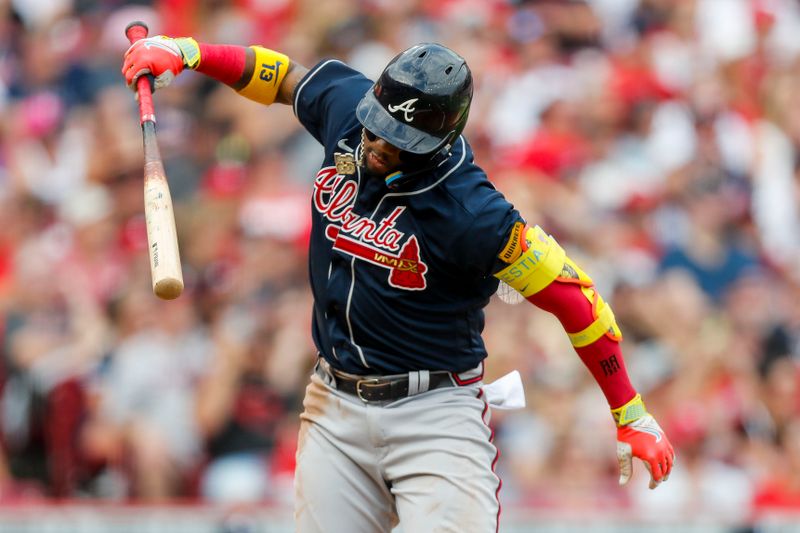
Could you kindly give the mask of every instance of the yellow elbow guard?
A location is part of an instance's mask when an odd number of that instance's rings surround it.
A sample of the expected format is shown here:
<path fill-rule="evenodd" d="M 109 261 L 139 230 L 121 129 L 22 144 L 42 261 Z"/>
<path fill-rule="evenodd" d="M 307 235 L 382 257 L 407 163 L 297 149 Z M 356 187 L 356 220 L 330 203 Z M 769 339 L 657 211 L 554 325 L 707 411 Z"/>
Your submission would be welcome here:
<path fill-rule="evenodd" d="M 249 47 L 255 52 L 255 64 L 252 77 L 246 85 L 237 92 L 247 98 L 266 105 L 274 103 L 281 84 L 288 70 L 290 62 L 288 56 L 272 50 L 258 46 Z"/>
<path fill-rule="evenodd" d="M 595 289 L 593 280 L 572 261 L 553 237 L 546 234 L 538 225 L 532 228 L 526 228 L 524 239 L 520 241 L 520 251 L 512 264 L 494 275 L 527 298 L 539 292 L 555 281 L 580 285 L 582 292 L 592 305 L 594 320 L 589 326 L 579 332 L 568 334 L 572 345 L 577 348 L 589 345 L 605 335 L 615 340 L 621 340 L 622 336 L 610 306 L 604 302 Z M 511 238 L 499 257 L 505 261 L 504 256 L 511 256 L 507 250 L 514 239 L 513 231 Z"/>
<path fill-rule="evenodd" d="M 546 234 L 539 226 L 526 228 L 524 238 L 520 244 L 521 252 L 514 262 L 504 269 L 495 274 L 495 276 L 522 294 L 526 298 L 542 290 L 555 280 L 560 274 L 565 264 L 566 254 L 554 238 Z"/>

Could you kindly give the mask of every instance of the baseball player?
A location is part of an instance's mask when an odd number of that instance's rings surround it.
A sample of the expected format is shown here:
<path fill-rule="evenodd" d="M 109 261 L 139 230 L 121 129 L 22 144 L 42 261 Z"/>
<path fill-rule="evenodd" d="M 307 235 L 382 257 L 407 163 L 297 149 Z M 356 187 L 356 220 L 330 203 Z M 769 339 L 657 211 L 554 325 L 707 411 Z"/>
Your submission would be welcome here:
<path fill-rule="evenodd" d="M 244 96 L 266 105 L 291 104 L 298 120 L 324 148 L 324 161 L 314 180 L 311 202 L 313 222 L 309 254 L 309 276 L 314 298 L 312 333 L 320 357 L 306 391 L 297 452 L 295 518 L 298 532 L 389 532 L 399 521 L 404 531 L 490 532 L 498 530 L 500 481 L 494 470 L 498 455 L 488 423 L 490 412 L 482 382 L 485 347 L 481 337 L 485 307 L 501 280 L 559 319 L 576 350 L 606 396 L 616 425 L 622 484 L 632 476 L 631 456 L 641 458 L 651 473 L 651 489 L 668 478 L 675 458 L 671 444 L 629 381 L 620 349 L 621 334 L 611 309 L 596 290 L 592 280 L 543 229 L 526 221 L 491 183 L 474 161 L 469 144 L 461 134 L 467 120 L 473 91 L 472 75 L 463 58 L 440 44 L 418 44 L 397 55 L 374 83 L 342 62 L 331 58 L 307 69 L 281 53 L 259 46 L 246 47 L 198 43 L 194 39 L 159 36 L 136 41 L 126 52 L 122 71 L 130 88 L 142 74 L 152 74 L 156 88 L 165 86 L 186 67 L 225 83 Z"/>

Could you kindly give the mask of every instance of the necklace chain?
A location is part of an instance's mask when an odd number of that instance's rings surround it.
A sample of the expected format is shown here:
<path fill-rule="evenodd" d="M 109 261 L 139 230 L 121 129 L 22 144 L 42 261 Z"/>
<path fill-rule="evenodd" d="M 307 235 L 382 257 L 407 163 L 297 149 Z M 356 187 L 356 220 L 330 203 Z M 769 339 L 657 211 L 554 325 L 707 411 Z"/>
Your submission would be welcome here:
<path fill-rule="evenodd" d="M 357 166 L 364 169 L 365 160 L 364 147 L 366 139 L 365 130 L 363 127 L 362 129 L 360 142 L 357 148 L 357 152 L 359 152 L 358 160 L 357 162 Z"/>

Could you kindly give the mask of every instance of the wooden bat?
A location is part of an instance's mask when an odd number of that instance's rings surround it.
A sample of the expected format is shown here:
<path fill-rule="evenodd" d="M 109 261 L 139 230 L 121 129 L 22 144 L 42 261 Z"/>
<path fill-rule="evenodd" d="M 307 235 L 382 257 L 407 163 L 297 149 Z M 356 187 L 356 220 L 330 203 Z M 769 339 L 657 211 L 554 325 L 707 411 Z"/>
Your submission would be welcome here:
<path fill-rule="evenodd" d="M 157 143 L 155 125 L 156 121 L 152 97 L 151 80 L 152 76 L 141 76 L 137 81 L 137 88 L 144 149 L 144 204 L 153 290 L 154 294 L 160 298 L 168 300 L 177 298 L 182 292 L 184 287 L 173 206 L 168 183 Z M 146 37 L 149 30 L 143 22 L 135 21 L 126 26 L 125 33 L 131 43 Z"/>

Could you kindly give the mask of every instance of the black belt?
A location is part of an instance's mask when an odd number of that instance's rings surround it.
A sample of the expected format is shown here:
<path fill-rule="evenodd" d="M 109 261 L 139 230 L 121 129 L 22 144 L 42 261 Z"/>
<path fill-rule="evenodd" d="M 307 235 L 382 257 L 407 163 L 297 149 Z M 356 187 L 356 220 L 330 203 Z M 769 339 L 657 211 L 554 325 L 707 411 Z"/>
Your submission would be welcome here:
<path fill-rule="evenodd" d="M 411 377 L 407 374 L 387 376 L 360 376 L 344 373 L 335 369 L 321 360 L 318 368 L 333 378 L 337 390 L 354 395 L 365 402 L 393 401 L 433 389 L 457 386 L 449 371 L 433 371 L 427 372 L 427 383 L 422 384 L 416 383 L 416 390 L 412 390 Z"/>

